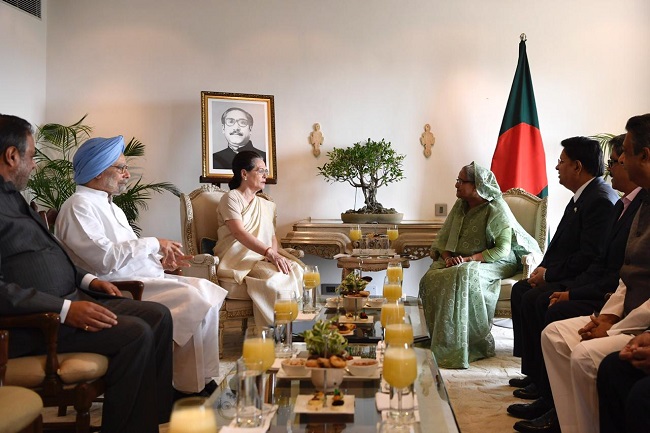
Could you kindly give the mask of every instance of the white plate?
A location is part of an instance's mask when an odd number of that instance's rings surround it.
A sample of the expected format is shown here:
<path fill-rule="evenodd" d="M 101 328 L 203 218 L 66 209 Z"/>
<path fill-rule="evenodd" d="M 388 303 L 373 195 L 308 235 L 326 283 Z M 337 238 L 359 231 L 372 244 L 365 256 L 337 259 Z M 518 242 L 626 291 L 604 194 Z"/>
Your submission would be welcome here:
<path fill-rule="evenodd" d="M 332 395 L 327 395 L 327 407 L 317 406 L 311 406 L 307 403 L 313 398 L 313 395 L 297 395 L 294 411 L 295 413 L 314 414 L 324 415 L 327 414 L 354 414 L 354 405 L 355 397 L 352 395 L 348 395 L 344 396 L 344 404 L 341 406 L 332 406 L 331 403 Z"/>

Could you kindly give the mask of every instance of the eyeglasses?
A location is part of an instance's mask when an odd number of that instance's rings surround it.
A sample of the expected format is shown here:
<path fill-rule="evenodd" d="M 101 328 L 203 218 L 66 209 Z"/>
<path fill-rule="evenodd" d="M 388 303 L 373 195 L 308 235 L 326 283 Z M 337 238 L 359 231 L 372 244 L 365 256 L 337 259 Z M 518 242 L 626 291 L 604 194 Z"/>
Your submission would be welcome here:
<path fill-rule="evenodd" d="M 619 162 L 618 159 L 608 159 L 607 164 L 607 168 L 610 169 L 615 165 L 620 163 Z"/>
<path fill-rule="evenodd" d="M 237 125 L 241 127 L 245 127 L 249 126 L 249 121 L 246 119 L 240 119 L 226 118 L 224 121 L 226 126 L 232 126 L 236 123 L 238 124 Z"/>
<path fill-rule="evenodd" d="M 116 168 L 120 174 L 124 174 L 129 169 L 128 165 L 124 164 L 120 165 L 113 165 L 110 167 Z"/>
<path fill-rule="evenodd" d="M 252 172 L 256 172 L 261 175 L 268 176 L 269 174 L 269 170 L 265 168 L 256 168 L 258 169 L 253 169 L 251 170 Z"/>
<path fill-rule="evenodd" d="M 455 183 L 456 185 L 459 184 L 470 183 L 474 183 L 473 181 L 465 180 L 458 178 L 457 178 Z"/>

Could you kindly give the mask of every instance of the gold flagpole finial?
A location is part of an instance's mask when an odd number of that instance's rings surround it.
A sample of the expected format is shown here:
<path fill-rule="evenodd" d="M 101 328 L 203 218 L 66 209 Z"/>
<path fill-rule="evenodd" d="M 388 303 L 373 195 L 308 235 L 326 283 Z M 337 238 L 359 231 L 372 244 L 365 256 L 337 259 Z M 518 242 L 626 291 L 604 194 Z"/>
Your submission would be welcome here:
<path fill-rule="evenodd" d="M 523 34 L 520 34 L 520 40 L 524 42 L 528 41 L 527 40 L 527 37 L 525 33 L 521 33 Z"/>

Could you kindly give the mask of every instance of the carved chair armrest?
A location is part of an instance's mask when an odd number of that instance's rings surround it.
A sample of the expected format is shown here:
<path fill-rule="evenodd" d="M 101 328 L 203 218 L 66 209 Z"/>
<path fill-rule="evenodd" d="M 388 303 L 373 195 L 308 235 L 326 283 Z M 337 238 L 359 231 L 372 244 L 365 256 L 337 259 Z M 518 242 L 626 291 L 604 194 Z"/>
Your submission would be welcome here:
<path fill-rule="evenodd" d="M 219 257 L 209 254 L 198 254 L 194 255 L 190 262 L 193 266 L 218 266 L 219 262 Z"/>
<path fill-rule="evenodd" d="M 41 330 L 45 338 L 46 350 L 45 377 L 42 386 L 46 394 L 54 393 L 63 386 L 57 374 L 59 367 L 57 352 L 57 348 L 58 332 L 60 324 L 60 317 L 58 313 L 49 312 L 47 313 L 41 313 L 0 317 L 0 329 L 25 328 L 36 328 Z"/>
<path fill-rule="evenodd" d="M 532 253 L 521 256 L 521 260 L 523 267 L 523 275 L 524 279 L 529 278 L 532 272 L 538 265 L 541 262 L 542 256 L 538 256 Z"/>
<path fill-rule="evenodd" d="M 218 284 L 216 272 L 217 266 L 219 262 L 219 258 L 209 254 L 196 254 L 190 261 L 191 266 L 183 268 L 183 275 L 198 278 L 202 278 L 207 279 L 213 283 Z"/>
<path fill-rule="evenodd" d="M 304 251 L 291 248 L 284 248 L 285 251 L 290 254 L 299 259 L 303 258 L 304 256 Z"/>
<path fill-rule="evenodd" d="M 112 283 L 117 286 L 120 291 L 125 292 L 123 291 L 130 292 L 134 300 L 142 300 L 142 296 L 144 289 L 144 283 L 141 281 L 132 280 L 134 281 L 113 281 Z"/>

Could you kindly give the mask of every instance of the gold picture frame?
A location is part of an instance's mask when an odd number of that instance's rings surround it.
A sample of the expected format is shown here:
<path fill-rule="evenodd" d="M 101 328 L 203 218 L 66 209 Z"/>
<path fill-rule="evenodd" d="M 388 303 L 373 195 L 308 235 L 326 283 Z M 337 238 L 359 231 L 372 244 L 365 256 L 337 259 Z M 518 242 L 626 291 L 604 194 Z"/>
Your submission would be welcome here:
<path fill-rule="evenodd" d="M 266 184 L 277 184 L 277 171 L 274 114 L 274 95 L 247 94 L 201 91 L 202 144 L 202 174 L 200 182 L 218 184 L 229 181 L 233 176 L 230 165 L 236 152 L 232 149 L 236 148 L 257 151 L 265 161 L 269 173 Z M 229 113 L 234 113 L 238 119 L 231 118 L 232 125 L 226 125 Z"/>

